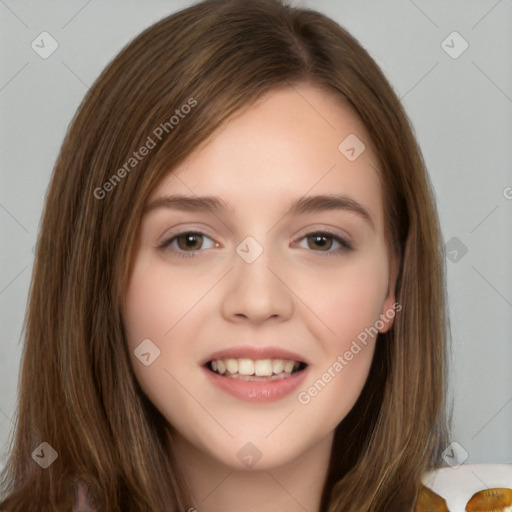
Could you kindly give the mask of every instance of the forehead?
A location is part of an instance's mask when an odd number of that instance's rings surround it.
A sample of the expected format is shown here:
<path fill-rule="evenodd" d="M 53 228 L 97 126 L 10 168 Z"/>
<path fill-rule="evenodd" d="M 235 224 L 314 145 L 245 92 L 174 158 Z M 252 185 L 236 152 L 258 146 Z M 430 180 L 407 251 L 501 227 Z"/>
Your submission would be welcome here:
<path fill-rule="evenodd" d="M 219 195 L 237 211 L 245 206 L 272 208 L 283 203 L 290 203 L 299 197 L 316 194 L 346 194 L 365 204 L 378 224 L 382 223 L 382 201 L 377 159 L 363 124 L 348 102 L 334 91 L 326 91 L 308 83 L 280 88 L 267 93 L 251 105 L 234 114 L 202 145 L 162 180 L 147 201 L 166 194 Z"/>

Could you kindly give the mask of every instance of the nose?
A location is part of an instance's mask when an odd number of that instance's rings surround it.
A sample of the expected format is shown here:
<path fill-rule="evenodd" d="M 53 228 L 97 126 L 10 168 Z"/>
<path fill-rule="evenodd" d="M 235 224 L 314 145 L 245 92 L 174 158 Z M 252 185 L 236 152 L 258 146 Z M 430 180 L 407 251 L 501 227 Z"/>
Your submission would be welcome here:
<path fill-rule="evenodd" d="M 259 324 L 271 319 L 284 321 L 293 315 L 294 301 L 291 283 L 288 282 L 290 272 L 283 272 L 284 265 L 279 265 L 276 258 L 271 257 L 270 251 L 264 250 L 254 261 L 248 262 L 235 253 L 233 270 L 228 275 L 228 285 L 223 289 L 222 308 L 222 314 L 228 321 L 248 321 Z"/>

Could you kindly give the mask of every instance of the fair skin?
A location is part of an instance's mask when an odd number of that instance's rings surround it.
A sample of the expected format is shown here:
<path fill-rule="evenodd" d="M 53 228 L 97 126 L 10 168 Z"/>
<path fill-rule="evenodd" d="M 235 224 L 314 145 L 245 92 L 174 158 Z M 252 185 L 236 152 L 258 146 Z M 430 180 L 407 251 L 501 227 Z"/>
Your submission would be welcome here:
<path fill-rule="evenodd" d="M 365 346 L 336 372 L 332 367 L 365 329 L 373 325 L 394 306 L 394 265 L 390 262 L 385 238 L 382 190 L 376 168 L 378 162 L 361 121 L 343 98 L 308 84 L 275 90 L 229 119 L 211 138 L 157 185 L 147 202 L 172 194 L 192 196 L 218 195 L 232 211 L 182 211 L 169 207 L 156 207 L 147 211 L 142 220 L 139 243 L 136 248 L 123 313 L 134 373 L 145 393 L 172 426 L 176 454 L 200 512 L 318 511 L 327 470 L 334 431 L 356 402 L 368 375 L 377 339 L 370 336 Z M 202 363 L 217 350 L 273 346 L 291 351 L 309 364 L 299 388 L 275 401 L 252 402 L 232 395 L 212 385 Z M 285 215 L 292 202 L 300 198 L 325 194 L 348 196 L 368 213 L 369 219 L 352 209 L 335 209 Z M 352 162 L 337 147 L 350 134 L 356 134 L 367 148 Z M 161 351 L 159 357 L 146 367 L 133 352 L 147 338 Z M 264 251 L 250 264 L 237 253 L 236 248 L 250 235 Z M 331 377 L 321 391 L 308 393 L 309 402 L 298 401 L 299 392 L 307 392 L 331 367 Z M 310 234 L 327 231 L 349 241 L 353 250 L 346 249 L 331 236 L 323 239 Z M 250 468 L 238 452 L 248 454 L 260 458 Z M 378 331 L 388 331 L 393 321 L 385 316 Z M 202 232 L 187 245 L 186 235 L 172 238 L 191 231 Z"/>

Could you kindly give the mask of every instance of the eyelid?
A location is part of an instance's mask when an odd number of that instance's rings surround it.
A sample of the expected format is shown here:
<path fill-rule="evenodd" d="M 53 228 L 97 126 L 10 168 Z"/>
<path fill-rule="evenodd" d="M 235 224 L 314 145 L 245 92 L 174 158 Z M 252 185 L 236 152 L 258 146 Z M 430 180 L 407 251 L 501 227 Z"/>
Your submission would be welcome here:
<path fill-rule="evenodd" d="M 205 235 L 214 240 L 215 236 L 212 231 L 211 233 L 209 227 L 204 226 L 200 224 L 198 225 L 189 226 L 188 224 L 181 224 L 169 229 L 167 229 L 159 238 L 158 246 L 165 244 L 170 240 L 175 237 L 185 234 L 193 233 L 196 234 Z"/>

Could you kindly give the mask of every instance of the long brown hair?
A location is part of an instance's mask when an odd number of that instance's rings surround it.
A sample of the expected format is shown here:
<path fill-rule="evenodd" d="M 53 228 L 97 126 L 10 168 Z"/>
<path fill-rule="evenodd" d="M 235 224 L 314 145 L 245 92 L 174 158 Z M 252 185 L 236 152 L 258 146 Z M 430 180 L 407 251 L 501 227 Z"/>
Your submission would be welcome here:
<path fill-rule="evenodd" d="M 408 511 L 414 506 L 422 472 L 438 465 L 447 439 L 445 396 L 448 323 L 446 312 L 443 250 L 432 188 L 408 119 L 395 93 L 372 58 L 347 31 L 329 18 L 313 10 L 292 7 L 279 0 L 207 0 L 165 18 L 142 32 L 109 64 L 86 95 L 68 131 L 55 166 L 44 209 L 26 319 L 15 432 L 12 436 L 9 459 L 2 475 L 3 510 L 69 511 L 78 480 L 86 482 L 93 506 L 106 511 L 144 511 L 185 510 L 193 504 L 173 455 L 165 419 L 141 391 L 130 364 L 121 309 L 144 203 L 158 181 L 202 144 L 231 115 L 273 89 L 307 82 L 336 92 L 350 101 L 366 127 L 378 157 L 384 200 L 387 242 L 400 263 L 395 294 L 402 307 L 391 330 L 380 336 L 367 382 L 354 408 L 337 428 L 320 510 L 331 512 Z M 59 456 L 48 468 L 41 468 L 32 454 L 45 441 Z M 143 145 L 151 149 L 139 159 L 133 156 Z"/>

